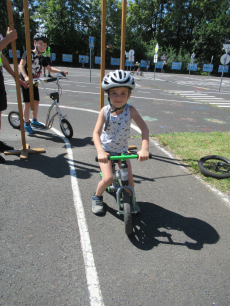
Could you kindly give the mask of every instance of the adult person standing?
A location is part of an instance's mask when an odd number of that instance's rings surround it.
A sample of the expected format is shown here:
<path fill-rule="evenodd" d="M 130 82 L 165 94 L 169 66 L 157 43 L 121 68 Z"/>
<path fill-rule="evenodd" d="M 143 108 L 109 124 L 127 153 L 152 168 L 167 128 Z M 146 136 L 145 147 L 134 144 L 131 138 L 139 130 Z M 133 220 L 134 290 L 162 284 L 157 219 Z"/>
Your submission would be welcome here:
<path fill-rule="evenodd" d="M 7 72 L 15 79 L 16 78 L 16 74 L 15 73 L 12 69 L 8 61 L 4 55 L 2 54 L 2 50 L 11 42 L 16 40 L 17 38 L 17 33 L 15 29 L 11 31 L 8 27 L 5 39 L 0 33 L 0 131 L 1 129 L 1 112 L 7 109 L 7 95 L 5 90 L 4 79 L 2 71 L 3 66 Z M 0 152 L 4 152 L 6 150 L 11 150 L 15 149 L 13 147 L 8 145 L 1 141 L 0 142 Z M 25 82 L 21 80 L 19 80 L 20 84 L 25 88 L 28 88 L 28 84 Z M 5 159 L 0 155 L 0 163 L 5 163 Z"/>

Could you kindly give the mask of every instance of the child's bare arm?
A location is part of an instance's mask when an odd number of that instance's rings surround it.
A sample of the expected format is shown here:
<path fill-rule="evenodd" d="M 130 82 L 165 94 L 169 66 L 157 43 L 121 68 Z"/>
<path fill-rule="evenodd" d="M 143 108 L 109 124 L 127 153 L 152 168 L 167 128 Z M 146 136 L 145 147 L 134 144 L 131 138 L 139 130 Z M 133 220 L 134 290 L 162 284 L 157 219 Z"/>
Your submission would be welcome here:
<path fill-rule="evenodd" d="M 148 159 L 149 157 L 149 130 L 146 124 L 139 114 L 135 108 L 131 106 L 130 110 L 132 118 L 140 129 L 142 133 L 142 147 L 140 151 L 138 153 L 139 157 L 139 161 L 144 161 Z"/>
<path fill-rule="evenodd" d="M 13 71 L 8 61 L 4 55 L 2 53 L 2 57 L 3 65 L 4 67 L 11 76 L 15 79 L 16 79 L 16 75 L 14 71 L 14 69 Z M 19 79 L 19 83 L 25 88 L 29 88 L 28 87 L 27 83 Z"/>
<path fill-rule="evenodd" d="M 107 163 L 108 161 L 108 156 L 109 154 L 105 152 L 101 144 L 100 136 L 102 132 L 103 126 L 105 122 L 104 113 L 104 109 L 102 109 L 99 114 L 98 119 L 95 126 L 93 133 L 93 138 L 94 144 L 96 148 L 98 156 L 98 161 L 103 163 Z"/>
<path fill-rule="evenodd" d="M 49 72 L 60 73 L 60 69 L 55 69 L 57 68 L 52 67 L 49 65 L 48 65 L 45 67 Z M 66 76 L 68 73 L 68 72 L 64 70 L 62 71 Z"/>
<path fill-rule="evenodd" d="M 28 84 L 29 82 L 29 78 L 27 74 L 26 75 L 25 67 L 26 63 L 26 59 L 22 58 L 19 64 L 19 69 L 24 78 L 24 79 Z"/>

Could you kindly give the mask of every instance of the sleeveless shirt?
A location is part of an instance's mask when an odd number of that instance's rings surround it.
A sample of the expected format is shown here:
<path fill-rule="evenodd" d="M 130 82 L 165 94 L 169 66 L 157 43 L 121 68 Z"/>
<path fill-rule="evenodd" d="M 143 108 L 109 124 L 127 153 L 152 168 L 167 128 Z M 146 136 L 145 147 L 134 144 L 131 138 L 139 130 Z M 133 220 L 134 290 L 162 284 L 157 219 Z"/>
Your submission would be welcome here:
<path fill-rule="evenodd" d="M 115 116 L 114 117 L 111 113 L 110 116 L 110 120 L 107 128 L 105 132 L 104 129 L 105 124 L 104 124 L 102 133 L 100 138 L 103 149 L 107 152 L 118 153 L 122 153 L 128 150 L 128 138 L 130 134 L 131 117 L 130 110 L 130 105 L 128 104 L 127 103 L 123 110 L 119 115 Z M 108 112 L 111 108 L 110 105 L 108 105 L 104 107 L 104 111 L 105 119 Z"/>

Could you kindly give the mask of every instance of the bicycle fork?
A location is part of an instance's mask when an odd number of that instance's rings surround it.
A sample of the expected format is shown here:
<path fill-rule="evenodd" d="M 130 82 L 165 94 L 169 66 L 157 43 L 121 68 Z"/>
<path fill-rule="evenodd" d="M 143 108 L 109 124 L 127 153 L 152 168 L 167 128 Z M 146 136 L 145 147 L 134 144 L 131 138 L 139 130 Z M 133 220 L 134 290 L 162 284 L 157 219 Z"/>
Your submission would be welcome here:
<path fill-rule="evenodd" d="M 135 209 L 136 203 L 135 193 L 133 188 L 132 187 L 128 185 L 128 166 L 126 162 L 127 161 L 122 162 L 120 172 L 120 176 L 122 184 L 122 186 L 118 188 L 117 193 L 116 191 L 116 196 L 118 207 L 118 215 L 123 214 L 123 213 L 120 208 L 121 208 L 121 197 L 122 193 L 128 193 L 127 189 L 129 189 L 131 192 L 132 203 L 131 204 L 133 208 L 132 211 L 132 213 L 136 213 Z"/>
<path fill-rule="evenodd" d="M 66 116 L 63 116 L 59 107 L 59 93 L 57 92 L 50 94 L 50 98 L 54 100 L 54 101 L 50 107 L 49 108 L 47 113 L 46 122 L 46 127 L 48 128 L 52 128 L 55 117 L 56 116 L 58 115 L 59 117 L 59 121 L 61 125 L 61 119 L 65 117 Z M 55 105 L 56 107 L 56 112 L 50 119 L 50 114 Z"/>

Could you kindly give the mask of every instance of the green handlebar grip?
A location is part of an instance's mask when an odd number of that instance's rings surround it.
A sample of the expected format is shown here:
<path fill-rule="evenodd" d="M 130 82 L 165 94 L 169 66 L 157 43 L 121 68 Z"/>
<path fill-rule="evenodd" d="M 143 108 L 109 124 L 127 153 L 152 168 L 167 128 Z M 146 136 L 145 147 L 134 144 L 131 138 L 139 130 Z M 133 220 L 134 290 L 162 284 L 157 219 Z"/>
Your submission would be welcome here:
<path fill-rule="evenodd" d="M 135 155 L 127 155 L 123 154 L 120 156 L 108 156 L 108 160 L 119 160 L 123 161 L 129 159 L 138 159 L 138 155 L 137 154 Z M 150 160 L 153 156 L 150 152 L 149 154 L 149 158 Z M 95 157 L 95 161 L 98 162 L 98 157 Z"/>
<path fill-rule="evenodd" d="M 119 156 L 109 156 L 109 158 L 107 159 L 112 160 L 122 160 L 133 159 L 137 159 L 138 157 L 138 155 L 123 155 Z"/>

